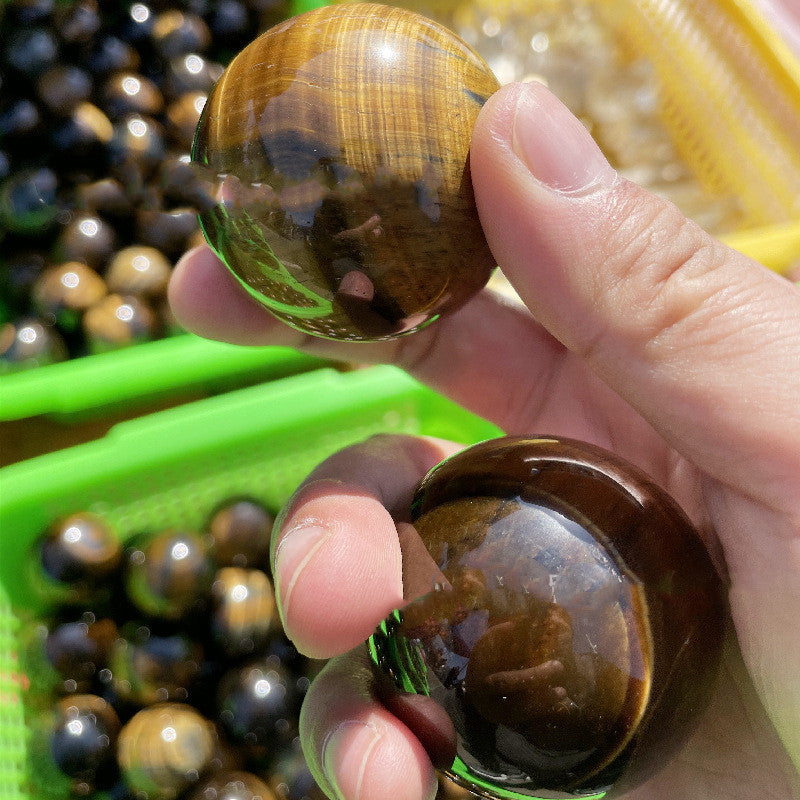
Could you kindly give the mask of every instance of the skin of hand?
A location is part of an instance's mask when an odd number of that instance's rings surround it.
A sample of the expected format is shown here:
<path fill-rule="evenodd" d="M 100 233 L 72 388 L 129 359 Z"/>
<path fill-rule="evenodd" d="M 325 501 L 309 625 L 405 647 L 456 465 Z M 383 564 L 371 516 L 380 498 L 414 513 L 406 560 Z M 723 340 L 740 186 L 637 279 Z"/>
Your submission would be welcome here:
<path fill-rule="evenodd" d="M 510 433 L 557 434 L 582 439 L 613 450 L 643 469 L 675 497 L 700 529 L 729 586 L 731 629 L 716 695 L 688 745 L 661 773 L 624 796 L 629 800 L 788 800 L 800 794 L 800 287 L 717 242 L 667 203 L 617 176 L 582 125 L 540 84 L 506 85 L 484 105 L 472 138 L 471 169 L 480 218 L 494 255 L 526 307 L 484 291 L 458 312 L 415 334 L 386 344 L 348 345 L 311 338 L 280 324 L 249 298 L 208 249 L 192 250 L 177 267 L 169 290 L 173 309 L 184 325 L 207 337 L 242 343 L 292 345 L 323 356 L 360 362 L 392 362 Z M 273 544 L 275 586 L 286 631 L 305 654 L 331 659 L 309 692 L 300 723 L 309 764 L 330 796 L 347 800 L 423 800 L 436 792 L 433 765 L 453 757 L 453 730 L 422 698 L 380 694 L 361 645 L 390 610 L 403 604 L 401 541 L 407 538 L 403 515 L 418 480 L 457 445 L 410 437 L 378 437 L 332 456 L 303 483 L 282 513 Z"/>

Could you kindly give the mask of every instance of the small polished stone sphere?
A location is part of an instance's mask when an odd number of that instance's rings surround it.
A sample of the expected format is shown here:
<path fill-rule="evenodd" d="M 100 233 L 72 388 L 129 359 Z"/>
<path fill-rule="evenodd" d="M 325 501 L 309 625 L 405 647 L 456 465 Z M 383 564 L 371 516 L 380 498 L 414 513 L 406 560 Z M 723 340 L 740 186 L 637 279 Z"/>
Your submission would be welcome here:
<path fill-rule="evenodd" d="M 59 115 L 66 115 L 73 111 L 80 103 L 88 100 L 92 91 L 92 80 L 88 73 L 73 65 L 58 65 L 49 69 L 39 77 L 36 85 L 38 94 L 41 100 L 50 111 Z"/>
<path fill-rule="evenodd" d="M 141 245 L 133 245 L 117 252 L 111 260 L 105 274 L 106 282 L 110 290 L 126 294 L 134 294 L 154 297 L 165 293 L 172 269 L 171 262 L 157 249 Z"/>
<path fill-rule="evenodd" d="M 95 269 L 103 268 L 116 248 L 117 238 L 114 228 L 100 217 L 89 213 L 79 213 L 74 215 L 72 219 L 64 228 L 60 234 L 56 243 L 56 252 L 63 261 L 77 261 Z"/>
<path fill-rule="evenodd" d="M 331 339 L 366 341 L 386 339 L 417 329 L 461 305 L 486 284 L 494 264 L 478 220 L 468 168 L 469 139 L 480 108 L 499 85 L 484 61 L 448 29 L 406 10 L 371 4 L 346 4 L 317 9 L 282 23 L 261 36 L 235 57 L 211 93 L 199 124 L 192 155 L 212 186 L 218 204 L 200 215 L 210 245 L 253 295 L 282 320 L 304 332 Z"/>
<path fill-rule="evenodd" d="M 183 94 L 167 106 L 166 114 L 170 132 L 174 141 L 178 146 L 187 148 L 191 147 L 198 122 L 204 106 L 207 101 L 207 94 L 199 91 L 190 91 Z"/>
<path fill-rule="evenodd" d="M 104 101 L 104 108 L 111 117 L 116 119 L 129 114 L 141 114 L 151 116 L 161 111 L 163 107 L 163 96 L 154 82 L 140 74 L 128 72 L 120 72 L 110 77 L 105 84 L 103 91 Z"/>
<path fill-rule="evenodd" d="M 193 611 L 201 610 L 208 598 L 214 575 L 214 565 L 206 538 L 199 534 L 190 531 L 168 530 L 152 535 L 145 536 L 130 547 L 126 555 L 124 579 L 129 598 L 143 613 L 167 619 L 178 619 Z"/>
<path fill-rule="evenodd" d="M 83 184 L 77 188 L 77 196 L 80 207 L 85 210 L 92 213 L 98 213 L 113 217 L 125 217 L 130 215 L 133 210 L 133 204 L 121 183 L 113 178 L 103 178 L 88 184 Z"/>
<path fill-rule="evenodd" d="M 109 144 L 109 150 L 113 166 L 135 163 L 141 171 L 148 173 L 157 167 L 166 152 L 165 136 L 163 128 L 157 121 L 145 115 L 133 114 L 127 116 L 113 126 L 113 134 Z"/>
<path fill-rule="evenodd" d="M 89 350 L 94 353 L 105 352 L 140 342 L 149 341 L 156 337 L 158 321 L 153 310 L 144 300 L 133 295 L 122 295 L 114 293 L 107 295 L 83 314 L 82 325 Z"/>
<path fill-rule="evenodd" d="M 133 791 L 150 800 L 173 800 L 196 782 L 209 764 L 214 751 L 215 734 L 213 725 L 190 706 L 179 703 L 163 703 L 143 709 L 132 717 L 120 731 L 117 753 L 119 765 L 126 782 Z"/>
<path fill-rule="evenodd" d="M 37 543 L 38 563 L 47 581 L 53 584 L 52 589 L 55 596 L 62 601 L 72 598 L 78 600 L 102 585 L 113 576 L 120 564 L 122 552 L 120 542 L 111 526 L 101 517 L 90 512 L 79 512 L 59 519 L 49 526 L 45 534 Z"/>
<path fill-rule="evenodd" d="M 404 593 L 413 600 L 385 621 L 371 640 L 371 653 L 379 671 L 389 674 L 404 691 L 427 695 L 446 710 L 457 731 L 457 758 L 448 774 L 466 787 L 480 786 L 491 797 L 493 785 L 518 797 L 578 797 L 596 792 L 628 790 L 660 769 L 685 741 L 710 697 L 721 653 L 725 613 L 724 588 L 698 534 L 676 504 L 645 475 L 612 454 L 568 439 L 520 438 L 499 439 L 468 448 L 434 468 L 422 482 L 412 503 L 412 524 L 422 541 L 404 554 Z"/>
<path fill-rule="evenodd" d="M 259 653 L 269 640 L 271 632 L 279 626 L 279 622 L 272 583 L 262 570 L 235 567 L 223 567 L 216 574 L 212 588 L 214 607 L 211 623 L 212 638 L 226 656 L 234 658 Z"/>
<path fill-rule="evenodd" d="M 24 625 L 19 637 L 18 651 L 20 666 L 30 681 L 30 687 L 34 693 L 60 694 L 92 693 L 99 671 L 105 668 L 111 647 L 117 636 L 117 625 L 108 618 L 96 618 L 93 613 L 87 612 L 77 619 L 42 621 Z"/>
<path fill-rule="evenodd" d="M 269 560 L 270 540 L 274 518 L 264 506 L 256 500 L 248 498 L 236 498 L 225 502 L 214 511 L 209 521 L 208 528 L 214 543 L 215 559 L 220 566 L 252 567 L 267 567 Z"/>
<path fill-rule="evenodd" d="M 18 29 L 9 37 L 5 50 L 5 59 L 7 63 L 21 73 L 27 76 L 36 75 L 44 71 L 56 62 L 59 52 L 58 44 L 50 30 L 40 27 Z"/>
<path fill-rule="evenodd" d="M 44 643 L 44 647 L 47 659 L 62 678 L 61 690 L 70 692 L 87 691 L 100 670 L 107 664 L 112 647 L 118 636 L 117 627 L 113 620 L 106 618 L 96 619 L 93 614 L 86 614 L 82 619 L 75 621 L 61 622 L 50 627 Z"/>
<path fill-rule="evenodd" d="M 82 312 L 99 302 L 107 293 L 106 283 L 96 272 L 84 264 L 76 261 L 70 261 L 65 263 L 46 269 L 35 282 L 32 289 L 32 296 L 35 307 L 40 314 L 69 328 L 77 324 L 69 315 Z"/>
<path fill-rule="evenodd" d="M 230 771 L 216 774 L 198 784 L 187 797 L 186 800 L 279 800 L 265 783 L 258 777 L 250 773 L 238 771 Z"/>
<path fill-rule="evenodd" d="M 0 374 L 47 365 L 64 361 L 67 357 L 67 350 L 63 340 L 53 327 L 36 318 L 25 317 L 13 322 L 9 322 L 0 326 Z"/>
<path fill-rule="evenodd" d="M 4 141 L 11 137 L 24 137 L 33 134 L 41 126 L 41 115 L 36 105 L 29 98 L 21 98 L 13 102 L 0 113 L 0 136 Z"/>
<path fill-rule="evenodd" d="M 197 213 L 194 208 L 182 207 L 167 211 L 143 209 L 137 210 L 135 217 L 137 239 L 141 242 L 157 249 L 170 257 L 177 258 L 184 252 L 188 238 L 198 229 Z"/>
<path fill-rule="evenodd" d="M 220 724 L 230 740 L 246 748 L 256 758 L 263 758 L 276 747 L 290 742 L 297 733 L 296 724 L 301 699 L 293 673 L 281 664 L 277 658 L 267 657 L 253 660 L 240 667 L 232 668 L 221 678 L 217 694 Z"/>
<path fill-rule="evenodd" d="M 53 128 L 50 138 L 52 144 L 62 161 L 73 165 L 77 159 L 84 163 L 103 164 L 107 161 L 106 147 L 111 143 L 114 132 L 113 125 L 104 112 L 92 103 L 82 101 L 65 120 Z"/>
<path fill-rule="evenodd" d="M 86 65 L 94 74 L 107 75 L 114 72 L 127 71 L 134 71 L 138 69 L 141 63 L 139 54 L 134 48 L 114 35 L 106 35 L 96 41 L 92 50 L 87 59 Z"/>
<path fill-rule="evenodd" d="M 170 60 L 165 72 L 165 89 L 174 99 L 188 92 L 201 92 L 207 94 L 224 72 L 224 67 L 216 62 L 210 61 L 197 53 L 188 53 Z"/>
<path fill-rule="evenodd" d="M 154 45 L 157 51 L 163 58 L 170 59 L 189 53 L 200 53 L 207 49 L 211 42 L 211 34 L 208 27 L 201 17 L 195 14 L 182 12 L 176 9 L 164 11 L 158 14 L 154 23 L 152 34 Z"/>
<path fill-rule="evenodd" d="M 33 236 L 47 231 L 55 221 L 59 210 L 56 196 L 58 180 L 54 172 L 46 168 L 15 171 L 0 185 L 0 225 L 13 232 Z"/>
<path fill-rule="evenodd" d="M 56 705 L 55 719 L 50 736 L 50 750 L 54 763 L 66 776 L 93 787 L 102 787 L 112 781 L 116 773 L 114 759 L 120 725 L 116 712 L 106 701 L 96 695 L 74 695 L 61 699 Z"/>
<path fill-rule="evenodd" d="M 325 796 L 317 784 L 309 768 L 298 738 L 285 748 L 281 749 L 275 760 L 271 763 L 269 773 L 269 781 L 270 787 L 279 800 L 322 800 Z"/>
<path fill-rule="evenodd" d="M 116 640 L 111 651 L 109 661 L 112 678 L 112 689 L 120 701 L 136 705 L 148 705 L 168 701 L 185 702 L 189 697 L 191 684 L 199 676 L 203 657 L 203 648 L 199 643 L 180 633 L 157 635 L 147 625 L 128 625 L 123 635 Z"/>

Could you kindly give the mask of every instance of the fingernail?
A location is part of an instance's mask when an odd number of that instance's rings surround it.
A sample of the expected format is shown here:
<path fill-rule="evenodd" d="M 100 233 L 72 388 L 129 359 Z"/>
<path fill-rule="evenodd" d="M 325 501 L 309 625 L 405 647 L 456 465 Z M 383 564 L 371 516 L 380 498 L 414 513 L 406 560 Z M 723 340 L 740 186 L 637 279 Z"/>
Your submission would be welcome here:
<path fill-rule="evenodd" d="M 321 765 L 329 784 L 340 800 L 359 800 L 363 782 L 370 756 L 382 738 L 380 730 L 375 724 L 358 721 L 348 721 L 340 724 L 328 734 L 323 744 L 321 754 Z"/>
<path fill-rule="evenodd" d="M 276 547 L 274 572 L 276 595 L 281 616 L 284 621 L 289 608 L 294 587 L 306 566 L 327 537 L 331 531 L 309 521 L 306 521 L 290 528 L 283 533 Z"/>
<path fill-rule="evenodd" d="M 586 194 L 609 186 L 616 179 L 616 173 L 582 123 L 553 95 L 540 83 L 532 81 L 521 85 L 514 114 L 512 145 L 515 152 L 523 160 L 534 177 L 545 186 L 564 194 Z"/>

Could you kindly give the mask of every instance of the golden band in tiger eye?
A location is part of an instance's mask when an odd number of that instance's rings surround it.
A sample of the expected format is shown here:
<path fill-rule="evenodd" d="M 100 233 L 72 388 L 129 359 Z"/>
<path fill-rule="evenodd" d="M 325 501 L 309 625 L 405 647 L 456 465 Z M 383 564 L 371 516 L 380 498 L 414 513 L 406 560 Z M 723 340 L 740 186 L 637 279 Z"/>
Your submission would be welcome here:
<path fill-rule="evenodd" d="M 371 4 L 347 4 L 314 10 L 281 24 L 261 36 L 236 56 L 210 95 L 196 133 L 193 156 L 205 173 L 210 201 L 200 217 L 208 242 L 257 299 L 285 322 L 305 332 L 328 338 L 357 341 L 386 339 L 420 328 L 441 314 L 459 307 L 486 283 L 494 264 L 477 217 L 468 166 L 470 136 L 481 105 L 500 86 L 483 60 L 448 29 L 406 10 Z"/>
<path fill-rule="evenodd" d="M 567 439 L 506 438 L 470 447 L 435 468 L 421 483 L 412 507 L 412 522 L 424 545 L 404 555 L 404 585 L 412 602 L 388 619 L 370 641 L 373 660 L 403 689 L 435 698 L 448 712 L 458 733 L 458 756 L 450 773 L 457 781 L 493 796 L 530 797 L 574 797 L 637 785 L 663 766 L 687 737 L 710 695 L 720 656 L 725 608 L 722 584 L 696 531 L 674 502 L 640 472 L 610 453 Z"/>

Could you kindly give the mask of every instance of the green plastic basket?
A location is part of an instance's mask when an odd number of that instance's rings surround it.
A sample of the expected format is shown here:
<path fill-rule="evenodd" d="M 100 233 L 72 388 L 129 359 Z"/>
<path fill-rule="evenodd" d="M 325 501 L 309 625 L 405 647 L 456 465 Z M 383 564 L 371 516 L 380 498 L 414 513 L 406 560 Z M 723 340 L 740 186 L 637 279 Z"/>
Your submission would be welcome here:
<path fill-rule="evenodd" d="M 328 362 L 282 347 L 244 347 L 205 340 L 190 334 L 182 334 L 171 338 L 6 375 L 0 378 L 0 423 L 44 414 L 69 424 L 124 408 L 132 409 L 155 401 L 199 391 L 213 393 L 316 368 Z"/>
<path fill-rule="evenodd" d="M 393 367 L 375 367 L 348 373 L 324 369 L 221 395 L 121 423 L 99 440 L 0 469 L 0 800 L 38 800 L 43 797 L 65 797 L 38 776 L 24 722 L 23 687 L 25 680 L 15 664 L 15 631 L 22 621 L 44 608 L 26 580 L 30 545 L 53 518 L 78 509 L 91 510 L 106 516 L 124 538 L 144 530 L 176 526 L 200 527 L 218 502 L 231 495 L 251 494 L 276 511 L 310 470 L 333 451 L 378 432 L 422 433 L 469 443 L 500 434 L 497 428 L 448 401 Z"/>

